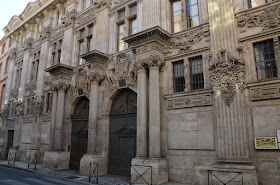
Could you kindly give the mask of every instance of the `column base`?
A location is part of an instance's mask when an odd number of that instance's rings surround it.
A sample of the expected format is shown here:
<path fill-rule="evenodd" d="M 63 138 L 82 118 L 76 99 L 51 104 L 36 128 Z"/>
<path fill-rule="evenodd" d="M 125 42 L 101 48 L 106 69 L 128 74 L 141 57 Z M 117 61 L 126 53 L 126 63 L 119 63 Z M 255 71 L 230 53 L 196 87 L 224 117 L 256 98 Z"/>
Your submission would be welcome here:
<path fill-rule="evenodd" d="M 131 171 L 131 182 L 133 182 L 136 184 L 141 184 L 147 182 L 150 184 L 158 185 L 164 183 L 168 181 L 168 163 L 167 159 L 163 158 L 150 158 L 146 159 L 138 158 L 133 158 L 131 164 L 132 164 Z M 145 181 L 140 177 L 141 178 L 138 178 L 140 173 L 145 180 Z M 152 167 L 152 173 L 150 169 L 149 170 L 149 166 Z M 143 172 L 148 171 L 145 173 Z M 152 179 L 151 176 L 151 174 L 152 175 Z"/>
<path fill-rule="evenodd" d="M 250 165 L 246 164 L 232 164 L 226 163 L 224 164 L 216 164 L 213 166 L 213 170 L 227 171 L 238 172 L 243 172 L 243 183 L 247 185 L 258 185 L 258 175 L 255 166 Z M 226 183 L 226 182 L 230 180 L 238 174 L 231 173 L 227 173 L 215 172 L 215 175 L 219 178 Z M 236 178 L 229 184 L 236 185 L 240 185 L 241 181 L 241 176 Z M 214 177 L 211 175 L 210 174 L 210 179 L 212 182 L 218 182 L 218 180 Z"/>
<path fill-rule="evenodd" d="M 58 151 L 48 151 L 50 152 L 45 152 L 43 162 L 43 166 L 50 169 L 55 170 L 60 170 L 69 169 L 70 153 L 71 152 L 67 152 L 63 151 L 64 152 Z"/>
<path fill-rule="evenodd" d="M 104 175 L 108 174 L 108 162 L 107 158 L 106 158 L 100 154 L 84 154 L 80 162 L 80 174 L 83 175 L 87 176 L 89 175 L 90 163 L 98 163 L 98 175 Z"/>

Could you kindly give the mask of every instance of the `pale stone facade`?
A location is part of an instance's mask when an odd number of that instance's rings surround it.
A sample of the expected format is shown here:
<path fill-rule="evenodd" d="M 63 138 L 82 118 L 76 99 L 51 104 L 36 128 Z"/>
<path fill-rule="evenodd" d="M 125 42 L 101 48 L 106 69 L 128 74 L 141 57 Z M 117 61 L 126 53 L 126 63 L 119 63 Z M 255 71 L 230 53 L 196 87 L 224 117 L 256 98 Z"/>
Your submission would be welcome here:
<path fill-rule="evenodd" d="M 169 181 L 203 185 L 208 183 L 208 170 L 221 170 L 243 172 L 245 185 L 254 185 L 259 184 L 274 185 L 280 183 L 280 159 L 279 150 L 257 150 L 254 143 L 255 137 L 276 137 L 276 131 L 280 129 L 280 79 L 280 49 L 279 45 L 280 27 L 280 2 L 270 0 L 266 3 L 252 0 L 199 0 L 192 4 L 188 1 L 152 0 L 87 0 L 83 1 L 71 0 L 40 0 L 29 4 L 20 16 L 14 16 L 4 30 L 7 36 L 14 40 L 9 56 L 10 62 L 5 104 L 2 114 L 5 127 L 0 132 L 5 147 L 0 147 L 2 153 L 7 152 L 8 130 L 13 130 L 13 146 L 9 150 L 10 155 L 16 154 L 18 160 L 26 161 L 36 155 L 43 165 L 52 169 L 66 169 L 79 166 L 81 174 L 88 175 L 90 162 L 99 163 L 99 171 L 101 175 L 116 173 L 131 174 L 133 181 L 138 175 L 130 166 L 120 167 L 127 157 L 140 172 L 146 171 L 144 166 L 152 166 L 153 185 Z M 176 15 L 178 6 L 181 16 Z M 227 173 L 220 178 L 230 177 Z M 76 139 L 81 143 L 75 144 Z M 241 183 L 236 180 L 233 184 Z"/>

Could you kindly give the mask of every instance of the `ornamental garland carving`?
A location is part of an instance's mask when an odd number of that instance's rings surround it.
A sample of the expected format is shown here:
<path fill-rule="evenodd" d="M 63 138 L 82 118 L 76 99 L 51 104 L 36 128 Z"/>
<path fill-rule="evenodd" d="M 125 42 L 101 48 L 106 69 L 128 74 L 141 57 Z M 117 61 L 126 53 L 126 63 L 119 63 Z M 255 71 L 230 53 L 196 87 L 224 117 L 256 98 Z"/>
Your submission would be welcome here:
<path fill-rule="evenodd" d="M 238 59 L 233 56 L 232 56 L 230 52 L 224 49 L 221 49 L 217 56 L 212 58 L 212 65 L 210 65 L 210 70 L 209 68 L 210 74 L 209 73 L 210 81 L 213 90 L 216 94 L 220 94 L 226 105 L 230 106 L 233 100 L 236 93 L 237 88 L 242 92 L 244 88 L 244 83 L 245 69 L 244 60 L 242 59 Z"/>
<path fill-rule="evenodd" d="M 95 8 L 91 8 L 91 9 L 81 14 L 78 18 L 77 22 L 78 26 L 82 25 L 86 22 L 87 22 L 92 19 L 96 19 L 96 15 L 95 11 L 96 12 Z"/>
<path fill-rule="evenodd" d="M 78 89 L 82 89 L 85 96 L 89 97 L 90 91 L 90 82 L 87 75 L 89 70 L 88 67 L 82 67 L 74 69 L 74 73 L 72 81 L 70 87 L 70 97 L 75 97 Z"/>
<path fill-rule="evenodd" d="M 259 12 L 243 15 L 238 16 L 237 19 L 237 24 L 239 27 L 243 27 L 247 25 L 248 28 L 260 27 L 264 30 L 272 29 L 280 27 L 280 6 L 279 4 L 277 5 L 271 6 L 261 10 Z"/>
<path fill-rule="evenodd" d="M 192 46 L 202 41 L 202 39 L 210 36 L 210 30 L 209 26 L 205 26 L 207 27 L 204 27 L 199 30 L 195 30 L 191 32 L 184 33 L 172 38 L 171 39 L 168 43 L 166 47 L 164 52 L 165 54 L 169 54 L 172 53 L 172 50 L 177 50 L 179 54 L 180 53 L 183 53 L 187 51 L 191 50 L 191 46 Z"/>

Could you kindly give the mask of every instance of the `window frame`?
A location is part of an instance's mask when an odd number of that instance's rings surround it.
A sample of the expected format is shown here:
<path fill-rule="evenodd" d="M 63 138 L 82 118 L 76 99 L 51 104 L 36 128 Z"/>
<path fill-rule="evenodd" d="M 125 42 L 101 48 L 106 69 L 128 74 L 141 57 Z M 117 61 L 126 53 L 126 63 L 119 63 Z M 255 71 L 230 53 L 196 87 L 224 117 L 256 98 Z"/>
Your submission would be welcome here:
<path fill-rule="evenodd" d="M 184 92 L 186 88 L 185 70 L 185 64 L 184 59 L 180 60 L 179 60 L 172 62 L 172 68 L 173 80 L 172 78 L 173 84 L 173 92 L 176 93 Z M 178 74 L 180 74 L 183 73 L 183 75 L 179 76 L 175 75 Z M 179 68 L 177 69 L 176 70 L 176 65 L 182 65 L 177 67 Z M 181 82 L 183 83 L 180 83 Z"/>
<path fill-rule="evenodd" d="M 205 85 L 204 72 L 204 68 L 203 59 L 202 55 L 197 55 L 199 56 L 195 56 L 188 58 L 189 64 L 189 83 L 190 89 L 191 91 L 195 91 L 205 89 Z M 194 61 L 194 59 L 199 59 L 201 63 L 197 65 L 201 69 L 202 73 L 193 73 L 192 68 L 193 65 L 192 64 Z M 194 81 L 193 78 L 196 75 L 200 75 L 200 76 L 202 79 L 202 81 Z M 194 84 L 197 84 L 197 88 L 194 88 Z M 199 88 L 200 84 L 203 87 Z"/>
<path fill-rule="evenodd" d="M 252 7 L 252 0 L 248 0 L 248 5 L 249 9 L 255 8 L 260 6 Z M 270 3 L 270 0 L 264 0 L 265 2 L 265 4 L 264 5 L 268 3 Z M 263 5 L 259 5 L 262 6 L 263 6 Z"/>

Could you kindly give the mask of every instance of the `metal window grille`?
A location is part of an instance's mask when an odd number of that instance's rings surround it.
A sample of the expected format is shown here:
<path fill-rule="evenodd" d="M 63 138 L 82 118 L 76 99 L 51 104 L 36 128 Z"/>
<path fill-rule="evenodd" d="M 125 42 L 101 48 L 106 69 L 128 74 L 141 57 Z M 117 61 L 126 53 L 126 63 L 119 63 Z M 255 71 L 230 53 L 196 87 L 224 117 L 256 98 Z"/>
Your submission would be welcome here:
<path fill-rule="evenodd" d="M 184 61 L 182 60 L 180 61 L 174 62 L 173 65 L 173 82 L 174 92 L 183 92 L 185 88 L 185 84 L 184 69 L 185 71 L 184 66 Z"/>
<path fill-rule="evenodd" d="M 194 57 L 189 59 L 190 63 L 190 85 L 192 90 L 204 89 L 204 80 L 203 69 L 203 65 L 202 56 L 197 56 L 199 57 Z"/>
<path fill-rule="evenodd" d="M 254 47 L 255 56 L 257 72 L 259 81 L 260 80 L 270 78 L 277 77 L 277 70 L 275 58 L 274 47 L 273 40 L 271 39 L 269 40 L 268 40 L 256 43 L 253 45 Z"/>

